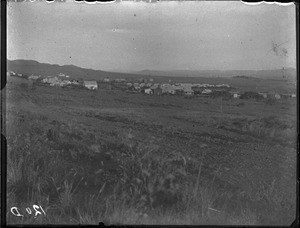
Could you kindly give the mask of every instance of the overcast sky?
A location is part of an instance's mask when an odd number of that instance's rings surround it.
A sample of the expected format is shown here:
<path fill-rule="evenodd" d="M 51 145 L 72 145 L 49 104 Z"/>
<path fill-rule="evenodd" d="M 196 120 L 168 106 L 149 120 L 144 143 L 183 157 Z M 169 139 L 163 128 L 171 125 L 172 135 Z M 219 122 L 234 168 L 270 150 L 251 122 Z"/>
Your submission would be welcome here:
<path fill-rule="evenodd" d="M 279 69 L 283 67 L 296 67 L 295 5 L 283 6 L 264 4 L 249 6 L 237 1 L 219 2 L 163 2 L 155 3 L 133 2 L 122 2 L 110 4 L 97 4 L 77 3 L 70 0 L 65 3 L 28 2 L 8 4 L 7 35 L 7 51 L 8 59 L 30 59 L 45 63 L 64 65 L 71 64 L 86 68 L 121 71 L 190 69 L 188 70 L 246 70 Z"/>

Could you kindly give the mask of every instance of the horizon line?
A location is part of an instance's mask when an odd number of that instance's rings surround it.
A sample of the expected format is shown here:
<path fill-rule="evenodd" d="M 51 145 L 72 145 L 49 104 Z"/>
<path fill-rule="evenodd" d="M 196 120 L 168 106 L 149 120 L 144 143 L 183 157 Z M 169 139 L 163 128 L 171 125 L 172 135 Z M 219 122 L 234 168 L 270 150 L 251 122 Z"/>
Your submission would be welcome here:
<path fill-rule="evenodd" d="M 83 67 L 72 64 L 67 64 L 61 65 L 57 63 L 52 63 L 40 62 L 36 60 L 32 59 L 13 59 L 15 60 L 9 59 L 7 57 L 7 61 L 20 61 L 18 60 L 27 61 L 34 61 L 41 64 L 57 65 L 61 67 L 66 66 L 72 66 L 77 67 L 83 69 L 98 71 L 101 71 L 113 73 L 125 73 L 129 74 L 140 73 L 144 71 L 162 72 L 166 72 L 181 71 L 191 71 L 189 72 L 198 71 L 219 71 L 223 72 L 234 71 L 268 71 L 277 70 L 292 69 L 296 70 L 298 68 L 294 67 L 285 67 L 281 68 L 265 69 L 256 69 L 251 70 L 235 69 L 226 70 L 216 69 L 177 69 L 161 70 L 153 69 L 152 70 L 148 69 L 137 70 L 133 71 L 123 70 L 112 70 L 114 69 L 108 70 L 96 69 Z"/>

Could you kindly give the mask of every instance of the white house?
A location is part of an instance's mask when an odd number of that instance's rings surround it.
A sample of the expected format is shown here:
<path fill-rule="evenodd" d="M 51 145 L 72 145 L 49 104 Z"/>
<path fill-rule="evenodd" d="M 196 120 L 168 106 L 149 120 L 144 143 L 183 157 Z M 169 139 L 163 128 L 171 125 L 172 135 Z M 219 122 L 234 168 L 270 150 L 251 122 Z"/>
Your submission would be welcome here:
<path fill-rule="evenodd" d="M 38 76 L 32 75 L 28 77 L 28 79 L 35 80 L 36 80 L 42 76 Z"/>
<path fill-rule="evenodd" d="M 212 90 L 208 89 L 204 89 L 202 92 L 202 94 L 207 94 L 212 93 Z"/>
<path fill-rule="evenodd" d="M 96 81 L 84 81 L 83 85 L 89 89 L 92 90 L 97 90 L 98 89 L 98 85 Z"/>
<path fill-rule="evenodd" d="M 234 93 L 233 96 L 233 98 L 239 98 L 241 96 L 237 93 Z"/>
<path fill-rule="evenodd" d="M 72 84 L 79 85 L 79 82 L 76 80 L 74 80 L 70 83 Z"/>
<path fill-rule="evenodd" d="M 142 88 L 138 85 L 134 84 L 134 89 L 136 90 L 140 90 Z"/>
<path fill-rule="evenodd" d="M 146 85 L 147 87 L 151 87 L 152 85 L 152 83 L 147 83 Z"/>
<path fill-rule="evenodd" d="M 162 93 L 175 94 L 175 90 L 172 85 L 168 84 L 165 84 L 161 86 L 162 90 Z"/>
<path fill-rule="evenodd" d="M 291 96 L 292 98 L 296 98 L 296 94 L 291 94 Z"/>
<path fill-rule="evenodd" d="M 125 82 L 126 82 L 126 79 L 115 79 L 115 82 L 120 82 L 118 83 Z"/>
<path fill-rule="evenodd" d="M 174 90 L 183 90 L 183 87 L 177 84 L 178 85 L 174 84 L 176 85 L 173 85 Z"/>
<path fill-rule="evenodd" d="M 239 98 L 240 96 L 241 95 L 237 92 L 234 92 L 233 94 L 233 98 Z"/>
<path fill-rule="evenodd" d="M 229 91 L 229 92 L 233 97 L 234 98 L 239 98 L 240 97 L 240 93 L 237 91 Z"/>
<path fill-rule="evenodd" d="M 110 80 L 107 76 L 105 79 L 104 77 L 104 82 L 110 82 Z"/>
<path fill-rule="evenodd" d="M 145 90 L 145 94 L 153 94 L 153 93 L 152 89 L 148 88 L 146 89 Z"/>
<path fill-rule="evenodd" d="M 60 82 L 60 86 L 64 86 L 69 85 L 72 83 L 68 80 L 63 80 Z"/>
<path fill-rule="evenodd" d="M 42 82 L 47 83 L 54 84 L 59 82 L 58 77 L 54 76 L 55 77 L 51 76 L 49 76 L 45 78 L 42 80 Z"/>
<path fill-rule="evenodd" d="M 277 99 L 280 99 L 281 98 L 280 94 L 277 93 L 273 96 Z"/>

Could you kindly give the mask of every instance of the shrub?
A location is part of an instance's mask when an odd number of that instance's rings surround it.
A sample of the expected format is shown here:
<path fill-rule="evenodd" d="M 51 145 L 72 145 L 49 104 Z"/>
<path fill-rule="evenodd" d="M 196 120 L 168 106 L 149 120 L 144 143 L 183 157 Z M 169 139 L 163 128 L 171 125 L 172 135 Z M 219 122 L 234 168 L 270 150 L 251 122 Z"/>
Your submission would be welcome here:
<path fill-rule="evenodd" d="M 266 105 L 273 105 L 277 104 L 277 100 L 274 98 L 268 98 L 265 102 Z"/>
<path fill-rule="evenodd" d="M 19 85 L 21 89 L 26 90 L 24 89 L 28 89 L 28 84 L 26 83 L 22 83 Z"/>

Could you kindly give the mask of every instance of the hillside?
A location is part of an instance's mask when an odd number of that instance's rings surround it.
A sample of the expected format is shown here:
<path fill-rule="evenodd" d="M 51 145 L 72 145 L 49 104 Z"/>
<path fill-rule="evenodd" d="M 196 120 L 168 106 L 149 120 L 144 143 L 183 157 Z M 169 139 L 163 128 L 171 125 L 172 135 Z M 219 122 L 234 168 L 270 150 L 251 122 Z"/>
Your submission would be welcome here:
<path fill-rule="evenodd" d="M 7 60 L 7 70 L 29 75 L 33 74 L 36 75 L 56 75 L 62 73 L 72 76 L 72 78 L 77 79 L 102 79 L 106 77 L 115 78 L 129 78 L 152 77 L 158 79 L 163 76 L 165 80 L 170 79 L 175 79 L 172 77 L 181 78 L 185 78 L 189 77 L 193 78 L 228 78 L 243 75 L 244 77 L 248 77 L 260 79 L 283 80 L 296 81 L 296 69 L 292 68 L 288 68 L 283 71 L 282 69 L 272 70 L 250 71 L 240 71 L 236 70 L 230 71 L 208 70 L 191 71 L 187 70 L 161 71 L 147 70 L 129 73 L 120 73 L 89 69 L 79 67 L 72 65 L 65 65 L 61 66 L 57 64 L 39 63 L 38 61 L 30 60 Z M 285 78 L 282 78 L 284 74 Z"/>
<path fill-rule="evenodd" d="M 57 64 L 40 63 L 36 61 L 32 60 L 7 60 L 7 70 L 28 75 L 34 74 L 35 75 L 45 75 L 43 76 L 58 75 L 59 73 L 63 73 L 70 76 L 75 79 L 102 79 L 106 77 L 115 78 L 130 76 L 131 75 L 126 75 L 119 73 L 108 72 L 99 70 L 86 69 L 72 65 L 65 65 L 61 66 Z"/>
<path fill-rule="evenodd" d="M 258 79 L 256 77 L 248 76 L 241 75 L 239 76 L 234 76 L 231 78 L 235 78 L 246 79 Z"/>
<path fill-rule="evenodd" d="M 237 76 L 241 75 L 249 77 L 254 77 L 262 79 L 266 79 L 281 80 L 285 79 L 292 80 L 296 80 L 296 69 L 292 68 L 287 68 L 283 70 L 282 69 L 266 70 L 255 71 L 253 70 L 243 70 L 245 71 L 239 70 L 222 71 L 218 70 L 202 70 L 196 71 L 186 70 L 164 71 L 158 71 L 146 70 L 135 72 L 137 74 L 149 75 L 158 76 L 162 76 L 185 77 L 228 77 Z M 282 78 L 284 74 L 285 78 Z"/>

